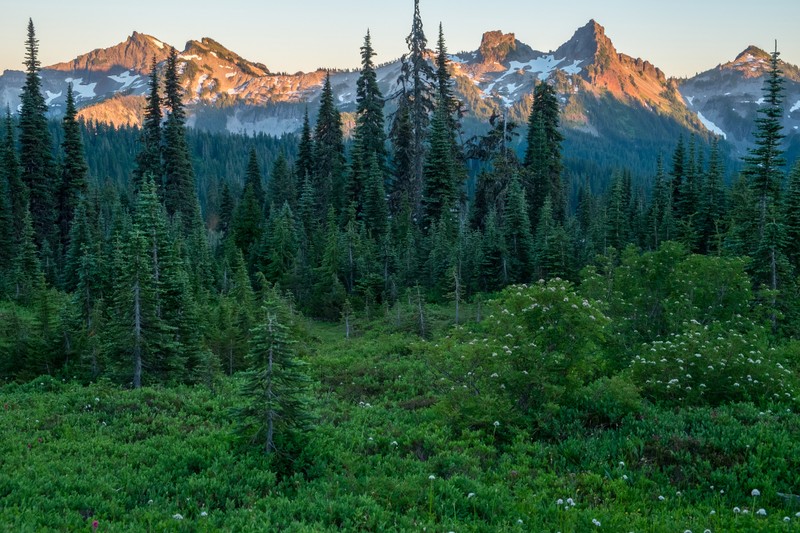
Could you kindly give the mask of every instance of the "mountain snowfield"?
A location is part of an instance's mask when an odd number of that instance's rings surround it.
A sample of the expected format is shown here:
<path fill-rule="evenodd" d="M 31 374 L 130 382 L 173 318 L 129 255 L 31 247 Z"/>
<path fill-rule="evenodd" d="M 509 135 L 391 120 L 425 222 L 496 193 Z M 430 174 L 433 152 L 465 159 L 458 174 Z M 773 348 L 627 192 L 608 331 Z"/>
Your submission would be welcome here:
<path fill-rule="evenodd" d="M 598 137 L 605 135 L 652 136 L 652 122 L 676 124 L 691 132 L 720 135 L 741 152 L 749 145 L 765 73 L 769 66 L 769 54 L 750 46 L 732 61 L 685 80 L 669 79 L 661 70 L 645 60 L 618 53 L 602 26 L 591 20 L 555 51 L 540 52 L 500 31 L 485 32 L 478 50 L 450 55 L 456 90 L 467 110 L 466 126 L 476 131 L 493 113 L 506 112 L 517 122 L 525 122 L 534 85 L 548 79 L 556 85 L 563 107 L 562 120 L 565 128 Z M 326 71 L 290 74 L 270 72 L 266 65 L 246 60 L 210 38 L 187 42 L 179 57 L 190 126 L 205 130 L 280 135 L 298 131 L 306 108 L 314 115 Z M 138 125 L 141 121 L 152 57 L 162 66 L 170 46 L 155 37 L 134 32 L 127 40 L 111 48 L 94 50 L 73 60 L 41 69 L 44 95 L 53 117 L 63 113 L 67 84 L 71 82 L 82 118 L 118 125 Z M 800 72 L 796 66 L 781 63 L 786 76 L 786 127 L 790 136 L 800 128 Z M 331 71 L 332 86 L 346 123 L 355 106 L 357 71 Z M 0 77 L 0 106 L 17 109 L 24 73 L 6 70 Z M 391 96 L 399 90 L 400 60 L 380 66 L 377 71 L 380 88 L 388 98 L 387 111 L 392 112 Z"/>

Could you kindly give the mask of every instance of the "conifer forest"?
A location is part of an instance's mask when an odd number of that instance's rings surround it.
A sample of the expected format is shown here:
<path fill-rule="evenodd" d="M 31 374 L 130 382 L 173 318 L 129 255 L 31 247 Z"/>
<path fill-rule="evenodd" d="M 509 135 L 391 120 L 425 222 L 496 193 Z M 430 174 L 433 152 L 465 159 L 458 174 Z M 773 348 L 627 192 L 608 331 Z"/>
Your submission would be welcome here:
<path fill-rule="evenodd" d="M 318 104 L 307 109 L 300 134 L 279 136 L 207 133 L 189 127 L 177 51 L 152 66 L 141 128 L 82 121 L 70 85 L 64 117 L 49 120 L 40 78 L 39 41 L 31 20 L 24 45 L 25 79 L 19 110 L 3 110 L 0 134 L 0 530 L 15 531 L 800 531 L 800 161 L 790 161 L 781 124 L 784 78 L 775 49 L 763 88 L 752 149 L 733 162 L 718 136 L 677 135 L 669 153 L 654 153 L 647 165 L 579 179 L 573 168 L 598 168 L 570 153 L 560 124 L 562 111 L 553 83 L 536 83 L 526 124 L 495 114 L 474 137 L 463 135 L 464 104 L 456 94 L 443 26 L 429 44 L 416 2 L 396 94 L 381 94 L 370 32 L 363 37 L 353 125 L 346 129 L 328 77 Z"/>

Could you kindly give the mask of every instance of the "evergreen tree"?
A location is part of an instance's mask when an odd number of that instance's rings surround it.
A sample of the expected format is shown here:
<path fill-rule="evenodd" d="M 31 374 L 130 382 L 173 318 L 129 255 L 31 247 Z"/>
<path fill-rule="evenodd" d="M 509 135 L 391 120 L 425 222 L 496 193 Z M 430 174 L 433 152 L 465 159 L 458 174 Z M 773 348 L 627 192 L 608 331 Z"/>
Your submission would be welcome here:
<path fill-rule="evenodd" d="M 172 47 L 167 60 L 164 78 L 165 90 L 165 103 L 167 115 L 163 130 L 163 156 L 165 183 L 165 194 L 164 201 L 168 215 L 172 217 L 179 215 L 182 221 L 184 235 L 190 234 L 199 214 L 199 206 L 195 187 L 194 172 L 191 164 L 185 129 L 186 116 L 182 99 L 182 89 L 179 82 L 178 65 L 178 52 Z"/>
<path fill-rule="evenodd" d="M 12 263 L 12 271 L 11 275 L 13 296 L 15 300 L 23 304 L 31 302 L 35 296 L 45 289 L 45 280 L 34 240 L 35 234 L 30 211 L 26 210 L 22 223 L 22 232 L 18 237 L 15 249 L 16 253 Z"/>
<path fill-rule="evenodd" d="M 443 213 L 455 208 L 458 200 L 458 185 L 456 181 L 455 163 L 453 159 L 453 149 L 454 141 L 449 124 L 450 119 L 447 106 L 441 101 L 434 114 L 431 128 L 429 153 L 424 166 L 425 173 L 423 202 L 424 206 L 424 223 L 423 227 L 427 229 L 432 224 L 440 219 Z"/>
<path fill-rule="evenodd" d="M 608 246 L 612 247 L 617 250 L 622 250 L 631 240 L 630 197 L 630 182 L 625 180 L 622 174 L 616 174 L 613 179 L 611 189 L 606 208 L 607 230 L 606 242 Z"/>
<path fill-rule="evenodd" d="M 444 105 L 446 109 L 449 120 L 448 126 L 453 133 L 457 132 L 460 127 L 456 118 L 456 114 L 460 112 L 460 103 L 453 93 L 453 83 L 451 74 L 449 68 L 449 62 L 442 24 L 440 23 L 437 43 L 436 56 L 436 69 L 437 105 Z"/>
<path fill-rule="evenodd" d="M 800 159 L 795 164 L 790 174 L 788 187 L 783 202 L 783 215 L 785 230 L 785 253 L 794 268 L 796 273 L 800 273 Z"/>
<path fill-rule="evenodd" d="M 233 215 L 232 227 L 235 241 L 238 247 L 246 257 L 250 257 L 254 244 L 259 242 L 262 233 L 263 221 L 263 212 L 251 185 L 245 188 L 243 195 Z"/>
<path fill-rule="evenodd" d="M 387 235 L 389 220 L 388 209 L 385 196 L 383 173 L 381 171 L 376 154 L 373 153 L 369 158 L 369 162 L 367 180 L 364 203 L 364 221 L 368 232 L 376 242 L 380 242 L 383 236 Z"/>
<path fill-rule="evenodd" d="M 222 234 L 223 238 L 228 236 L 232 227 L 233 215 L 235 207 L 233 197 L 227 182 L 222 184 L 219 212 L 219 229 Z"/>
<path fill-rule="evenodd" d="M 108 320 L 104 328 L 105 341 L 103 348 L 106 360 L 118 376 L 131 376 L 131 383 L 134 388 L 140 388 L 148 379 L 146 374 L 156 372 L 164 367 L 162 355 L 172 351 L 169 339 L 169 330 L 157 311 L 157 284 L 153 277 L 152 252 L 146 234 L 135 224 L 126 237 L 124 244 L 118 239 L 115 252 L 112 303 Z"/>
<path fill-rule="evenodd" d="M 671 201 L 674 219 L 679 222 L 681 218 L 680 206 L 682 205 L 681 193 L 683 189 L 682 185 L 686 175 L 686 168 L 687 164 L 686 157 L 686 148 L 683 135 L 680 136 L 672 158 L 672 170 L 670 175 L 671 179 Z"/>
<path fill-rule="evenodd" d="M 341 233 L 337 224 L 334 209 L 330 206 L 326 215 L 325 236 L 322 255 L 319 266 L 315 269 L 314 302 L 313 308 L 316 316 L 333 321 L 338 318 L 346 297 L 346 291 L 342 282 L 343 247 Z"/>
<path fill-rule="evenodd" d="M 744 174 L 754 192 L 758 207 L 758 216 L 757 233 L 760 240 L 763 236 L 768 213 L 778 200 L 783 180 L 783 168 L 785 164 L 781 142 L 784 137 L 782 125 L 784 82 L 779 64 L 779 54 L 776 43 L 776 49 L 771 55 L 770 70 L 764 86 L 764 105 L 758 109 L 759 116 L 756 120 L 755 147 L 749 150 L 749 155 L 744 159 L 745 165 Z"/>
<path fill-rule="evenodd" d="M 341 116 L 334 103 L 333 93 L 330 81 L 330 74 L 328 73 L 322 90 L 320 108 L 314 134 L 314 154 L 315 168 L 314 175 L 315 181 L 314 185 L 317 195 L 317 209 L 325 209 L 329 204 L 339 208 L 343 199 L 344 157 L 344 147 Z"/>
<path fill-rule="evenodd" d="M 559 109 L 555 89 L 552 85 L 543 82 L 536 85 L 528 125 L 527 146 L 524 159 L 524 186 L 531 210 L 530 219 L 537 222 L 540 218 L 539 213 L 546 198 L 550 196 L 554 215 L 559 222 L 565 220 L 566 206 L 566 197 L 562 177 L 563 167 L 561 149 L 563 136 L 559 130 Z"/>
<path fill-rule="evenodd" d="M 377 82 L 377 75 L 372 57 L 376 55 L 372 47 L 369 30 L 364 39 L 364 43 L 361 48 L 361 71 L 357 84 L 356 103 L 357 101 L 356 124 L 354 137 L 363 149 L 365 161 L 369 161 L 371 154 L 375 154 L 380 169 L 384 169 L 386 152 L 386 141 L 384 117 L 383 111 L 384 105 L 384 99 Z"/>
<path fill-rule="evenodd" d="M 495 209 L 491 207 L 486 217 L 483 234 L 483 257 L 481 265 L 482 288 L 487 291 L 495 291 L 507 285 L 510 280 L 508 265 L 507 247 L 505 242 L 503 229 L 498 219 Z"/>
<path fill-rule="evenodd" d="M 249 186 L 252 190 L 255 197 L 262 209 L 266 206 L 266 194 L 263 185 L 263 179 L 256 153 L 255 148 L 251 148 L 248 161 L 245 177 L 244 187 L 247 188 Z M 275 201 L 271 198 L 269 198 L 271 202 Z"/>
<path fill-rule="evenodd" d="M 90 201 L 85 197 L 80 199 L 70 229 L 69 244 L 66 251 L 63 275 L 63 285 L 64 289 L 71 292 L 76 290 L 80 281 L 82 270 L 85 266 L 84 255 L 89 254 L 95 254 L 93 261 L 100 261 L 99 252 L 97 248 L 99 237 L 95 225 L 93 207 Z"/>
<path fill-rule="evenodd" d="M 5 178 L 8 188 L 8 200 L 10 205 L 13 227 L 12 235 L 20 235 L 22 231 L 22 222 L 28 207 L 28 195 L 27 188 L 21 178 L 19 162 L 17 157 L 13 127 L 13 122 L 9 108 L 6 109 L 4 140 L 2 144 L 2 153 L 0 153 L 0 172 Z"/>
<path fill-rule="evenodd" d="M 528 216 L 528 207 L 525 195 L 518 177 L 514 176 L 511 181 L 507 194 L 503 233 L 508 257 L 508 274 L 511 283 L 529 282 L 532 271 L 534 260 L 534 244 L 531 232 L 531 226 Z"/>
<path fill-rule="evenodd" d="M 233 412 L 240 435 L 261 446 L 267 455 L 275 454 L 290 455 L 299 443 L 298 435 L 307 429 L 307 416 L 304 397 L 308 381 L 301 369 L 296 350 L 296 335 L 291 316 L 283 302 L 279 301 L 276 295 L 271 293 L 261 309 L 259 321 L 253 330 L 247 359 L 248 369 L 240 392 L 244 405 Z"/>
<path fill-rule="evenodd" d="M 311 130 L 307 108 L 305 108 L 302 130 L 298 146 L 298 152 L 296 162 L 297 182 L 302 183 L 307 179 L 312 179 L 315 173 L 314 152 L 314 147 L 311 135 Z"/>
<path fill-rule="evenodd" d="M 399 215 L 405 202 L 411 204 L 421 191 L 415 190 L 416 184 L 414 176 L 413 136 L 413 126 L 411 120 L 410 108 L 405 101 L 401 100 L 395 114 L 390 133 L 393 147 L 392 168 L 392 178 L 389 189 L 389 199 L 390 209 L 393 215 Z"/>
<path fill-rule="evenodd" d="M 537 269 L 536 277 L 540 279 L 551 279 L 555 277 L 569 278 L 571 252 L 569 244 L 569 238 L 562 224 L 555 219 L 555 215 L 551 200 L 547 197 L 540 213 L 540 220 L 537 226 L 535 245 L 536 265 Z"/>
<path fill-rule="evenodd" d="M 401 75 L 399 81 L 401 88 L 399 109 L 395 116 L 392 141 L 394 145 L 397 165 L 397 151 L 408 150 L 409 168 L 403 168 L 410 179 L 404 192 L 408 197 L 415 215 L 421 211 L 422 205 L 421 201 L 423 190 L 425 151 L 430 118 L 435 106 L 435 72 L 426 57 L 427 38 L 425 36 L 419 9 L 419 0 L 415 0 L 411 33 L 405 38 L 410 51 L 401 58 Z M 407 133 L 411 133 L 409 137 L 404 137 Z M 409 123 L 398 122 L 407 120 Z"/>
<path fill-rule="evenodd" d="M 85 159 L 80 127 L 76 119 L 76 109 L 71 82 L 67 87 L 66 110 L 62 123 L 64 137 L 61 145 L 63 156 L 60 187 L 58 199 L 58 219 L 61 241 L 61 245 L 66 249 L 69 245 L 70 226 L 76 209 L 81 197 L 86 194 L 88 186 L 87 179 L 88 166 Z"/>
<path fill-rule="evenodd" d="M 162 117 L 160 89 L 160 84 L 155 55 L 151 64 L 151 72 L 149 80 L 149 92 L 146 98 L 146 104 L 140 138 L 140 147 L 136 157 L 136 166 L 133 172 L 133 192 L 137 194 L 145 176 L 151 175 L 157 184 L 160 196 L 164 197 L 162 177 L 163 176 L 161 155 L 162 147 L 162 140 L 161 125 Z"/>
<path fill-rule="evenodd" d="M 712 142 L 708 169 L 706 173 L 704 183 L 700 193 L 698 211 L 698 228 L 699 238 L 698 249 L 700 253 L 708 254 L 720 251 L 721 243 L 721 236 L 724 232 L 723 226 L 725 217 L 727 213 L 727 201 L 723 181 L 724 172 L 719 151 L 719 142 L 716 137 Z"/>
<path fill-rule="evenodd" d="M 298 238 L 293 214 L 288 203 L 284 203 L 280 210 L 276 210 L 270 219 L 267 231 L 263 234 L 260 255 L 260 265 L 268 282 L 279 284 L 286 289 L 293 288 L 293 274 L 295 269 L 298 250 Z"/>
<path fill-rule="evenodd" d="M 278 206 L 282 206 L 286 204 L 293 209 L 297 206 L 297 191 L 294 176 L 284 155 L 280 153 L 274 163 L 268 185 L 268 197 L 271 204 Z"/>
<path fill-rule="evenodd" d="M 14 256 L 16 231 L 12 201 L 12 193 L 6 169 L 0 165 L 0 294 L 3 294 L 10 271 L 11 260 Z M 9 141 L 2 139 L 3 144 L 0 144 L 0 155 L 6 151 L 5 143 Z"/>
<path fill-rule="evenodd" d="M 19 138 L 21 173 L 21 180 L 27 187 L 29 195 L 29 207 L 34 230 L 36 244 L 40 247 L 47 241 L 52 247 L 55 236 L 54 223 L 56 219 L 55 196 L 58 185 L 54 162 L 52 156 L 52 142 L 46 119 L 47 106 L 41 92 L 40 63 L 38 56 L 38 45 L 32 20 L 29 20 L 26 43 L 26 78 L 22 91 L 19 118 L 20 134 Z"/>
<path fill-rule="evenodd" d="M 381 170 L 385 169 L 386 156 L 383 108 L 384 100 L 377 83 L 377 77 L 373 60 L 375 53 L 372 48 L 370 35 L 368 31 L 361 49 L 362 65 L 361 71 L 357 84 L 357 106 L 353 148 L 351 155 L 351 168 L 347 188 L 347 202 L 354 205 L 358 218 L 363 216 L 366 189 L 370 178 L 370 162 L 373 154 Z"/>

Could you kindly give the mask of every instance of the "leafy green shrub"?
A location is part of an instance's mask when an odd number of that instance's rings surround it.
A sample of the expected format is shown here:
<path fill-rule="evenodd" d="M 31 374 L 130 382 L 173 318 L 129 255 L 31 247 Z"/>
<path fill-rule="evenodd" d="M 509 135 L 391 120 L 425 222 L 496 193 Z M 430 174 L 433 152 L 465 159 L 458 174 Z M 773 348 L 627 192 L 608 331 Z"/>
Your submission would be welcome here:
<path fill-rule="evenodd" d="M 638 414 L 642 409 L 642 404 L 638 388 L 626 377 L 619 375 L 611 377 L 602 377 L 583 388 L 579 393 L 579 404 L 586 420 L 592 425 L 613 425 L 618 423 L 627 416 Z"/>
<path fill-rule="evenodd" d="M 550 403 L 574 402 L 577 391 L 601 374 L 606 363 L 603 347 L 608 321 L 596 303 L 578 295 L 571 283 L 558 279 L 531 285 L 514 285 L 502 291 L 496 301 L 490 303 L 487 320 L 478 325 L 455 329 L 451 335 L 426 348 L 442 380 L 450 385 L 451 395 L 446 404 L 453 414 L 464 416 L 476 426 L 490 425 L 486 429 L 491 431 L 495 421 L 503 423 L 520 415 L 536 415 L 543 405 Z"/>
<path fill-rule="evenodd" d="M 686 325 L 684 332 L 671 335 L 666 339 L 644 344 L 631 363 L 631 374 L 634 381 L 641 389 L 645 397 L 663 405 L 720 405 L 732 402 L 750 401 L 759 405 L 774 403 L 797 403 L 798 382 L 796 373 L 789 369 L 786 354 L 768 346 L 765 331 L 752 324 L 746 326 L 742 323 L 729 327 L 723 323 L 712 329 L 695 321 Z M 741 329 L 748 333 L 739 333 Z"/>

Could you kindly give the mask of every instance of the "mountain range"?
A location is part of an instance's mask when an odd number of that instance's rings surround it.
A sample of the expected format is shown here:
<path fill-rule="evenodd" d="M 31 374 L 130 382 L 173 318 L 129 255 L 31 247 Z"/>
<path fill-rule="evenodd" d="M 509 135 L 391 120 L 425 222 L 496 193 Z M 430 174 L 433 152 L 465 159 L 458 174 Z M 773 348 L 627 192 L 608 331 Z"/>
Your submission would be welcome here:
<path fill-rule="evenodd" d="M 761 90 L 769 65 L 769 54 L 751 45 L 733 60 L 688 79 L 671 78 L 650 62 L 618 52 L 600 24 L 591 20 L 555 51 L 540 52 L 517 40 L 513 34 L 496 31 L 485 32 L 477 50 L 450 55 L 456 92 L 466 106 L 465 132 L 478 132 L 492 114 L 505 113 L 513 120 L 523 124 L 530 108 L 533 85 L 547 79 L 555 84 L 562 104 L 562 121 L 567 137 L 590 143 L 614 139 L 630 143 L 661 144 L 674 141 L 678 133 L 695 133 L 706 139 L 714 133 L 728 140 L 732 153 L 743 153 L 752 141 L 753 120 L 761 100 Z M 264 64 L 247 60 L 209 38 L 188 42 L 178 56 L 190 127 L 217 132 L 283 134 L 299 131 L 306 108 L 314 116 L 326 71 L 292 74 L 271 72 Z M 152 57 L 162 66 L 171 46 L 154 37 L 136 32 L 117 46 L 95 50 L 69 61 L 41 69 L 43 91 L 52 116 L 63 114 L 67 83 L 72 83 L 82 118 L 118 125 L 140 125 Z M 785 128 L 790 146 L 800 146 L 800 68 L 781 61 L 785 79 Z M 333 90 L 346 124 L 352 124 L 358 71 L 330 71 Z M 7 70 L 0 77 L 0 106 L 17 109 L 24 72 Z M 400 60 L 380 65 L 376 73 L 384 96 L 397 93 Z M 392 102 L 389 97 L 387 112 L 391 112 Z"/>

